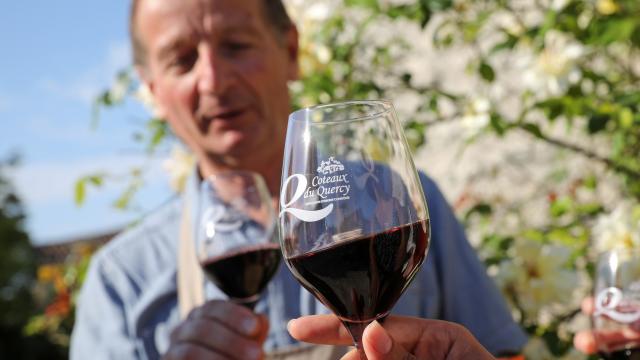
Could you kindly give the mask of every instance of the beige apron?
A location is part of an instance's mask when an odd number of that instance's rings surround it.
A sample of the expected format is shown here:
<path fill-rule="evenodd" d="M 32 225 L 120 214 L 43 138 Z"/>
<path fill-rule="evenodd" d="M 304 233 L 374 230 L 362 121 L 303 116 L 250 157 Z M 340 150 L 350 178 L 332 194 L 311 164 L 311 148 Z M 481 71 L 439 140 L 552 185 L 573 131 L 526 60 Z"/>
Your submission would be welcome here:
<path fill-rule="evenodd" d="M 204 273 L 200 267 L 196 256 L 195 243 L 192 232 L 191 209 L 189 201 L 185 199 L 184 203 L 180 228 L 180 235 L 178 251 L 177 285 L 178 291 L 178 301 L 180 318 L 185 320 L 191 309 L 201 305 L 205 302 L 204 291 Z M 285 349 L 279 349 L 268 354 L 265 358 L 275 360 L 331 360 L 338 359 L 348 351 L 348 347 L 321 346 L 319 345 L 304 345 Z"/>

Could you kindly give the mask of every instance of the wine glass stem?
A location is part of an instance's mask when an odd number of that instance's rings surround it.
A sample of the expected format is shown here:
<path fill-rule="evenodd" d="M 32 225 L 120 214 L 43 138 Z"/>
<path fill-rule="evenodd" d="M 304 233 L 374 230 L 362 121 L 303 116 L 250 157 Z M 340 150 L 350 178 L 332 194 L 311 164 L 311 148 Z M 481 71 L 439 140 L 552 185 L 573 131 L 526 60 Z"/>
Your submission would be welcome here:
<path fill-rule="evenodd" d="M 361 360 L 367 360 L 362 344 L 362 337 L 364 330 L 370 322 L 351 322 L 343 320 L 343 323 L 351 335 L 355 346 L 359 355 Z"/>
<path fill-rule="evenodd" d="M 255 298 L 243 299 L 231 299 L 231 301 L 239 305 L 243 306 L 252 311 L 254 311 L 256 305 L 259 299 L 257 296 Z"/>
<path fill-rule="evenodd" d="M 257 303 L 257 301 L 251 301 L 253 302 L 249 302 L 239 303 L 243 306 L 252 311 L 254 311 L 255 306 Z"/>

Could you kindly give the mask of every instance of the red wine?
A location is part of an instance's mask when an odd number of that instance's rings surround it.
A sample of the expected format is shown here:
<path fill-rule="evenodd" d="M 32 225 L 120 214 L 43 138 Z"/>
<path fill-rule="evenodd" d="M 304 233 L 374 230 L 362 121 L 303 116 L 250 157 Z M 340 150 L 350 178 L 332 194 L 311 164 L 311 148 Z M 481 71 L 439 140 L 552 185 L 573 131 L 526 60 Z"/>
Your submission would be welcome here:
<path fill-rule="evenodd" d="M 429 241 L 429 222 L 425 220 L 386 231 L 382 233 L 347 241 L 286 259 L 294 275 L 306 289 L 310 291 L 344 321 L 355 322 L 363 322 L 386 316 L 415 275 L 425 258 Z"/>
<path fill-rule="evenodd" d="M 236 252 L 225 254 L 223 256 L 211 258 L 201 264 L 208 278 L 232 299 L 247 299 L 259 295 L 277 270 L 281 259 L 281 252 L 278 244 L 266 244 L 248 248 L 243 248 Z"/>
<path fill-rule="evenodd" d="M 618 350 L 608 353 L 600 352 L 599 354 L 602 359 L 611 360 L 640 360 L 640 349 L 637 348 L 633 349 L 624 349 Z"/>

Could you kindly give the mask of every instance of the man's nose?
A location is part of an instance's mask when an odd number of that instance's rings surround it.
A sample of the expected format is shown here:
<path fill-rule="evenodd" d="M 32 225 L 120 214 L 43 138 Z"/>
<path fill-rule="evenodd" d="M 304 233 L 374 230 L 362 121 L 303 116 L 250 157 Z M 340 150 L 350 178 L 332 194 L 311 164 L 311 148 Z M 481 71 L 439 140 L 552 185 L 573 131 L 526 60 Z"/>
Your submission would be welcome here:
<path fill-rule="evenodd" d="M 201 60 L 199 64 L 198 75 L 198 90 L 203 93 L 222 94 L 228 88 L 232 75 L 232 70 L 226 60 L 208 50 L 204 50 L 200 57 Z"/>

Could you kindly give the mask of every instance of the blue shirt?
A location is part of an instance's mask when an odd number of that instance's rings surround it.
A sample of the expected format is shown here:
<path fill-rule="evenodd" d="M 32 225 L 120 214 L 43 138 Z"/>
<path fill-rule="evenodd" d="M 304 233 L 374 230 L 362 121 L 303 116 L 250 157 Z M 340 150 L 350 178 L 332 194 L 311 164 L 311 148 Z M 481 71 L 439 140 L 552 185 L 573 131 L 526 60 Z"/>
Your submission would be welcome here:
<path fill-rule="evenodd" d="M 71 359 L 157 359 L 168 348 L 170 331 L 180 322 L 177 303 L 177 251 L 183 198 L 176 198 L 107 244 L 93 257 L 79 298 L 71 344 Z M 446 320 L 463 324 L 491 353 L 520 350 L 526 341 L 526 336 L 514 321 L 500 293 L 486 273 L 448 204 L 433 181 L 421 174 L 421 179 L 429 210 L 432 229 L 431 243 L 427 259 L 417 276 L 392 310 L 393 314 Z M 283 264 L 256 306 L 256 311 L 267 314 L 270 321 L 270 329 L 264 350 L 279 349 L 298 345 L 285 329 L 288 320 L 309 314 L 328 313 L 327 309 L 297 282 Z M 225 295 L 209 282 L 204 290 L 208 299 L 226 299 Z M 183 197 L 197 197 L 197 183 L 192 178 Z"/>

